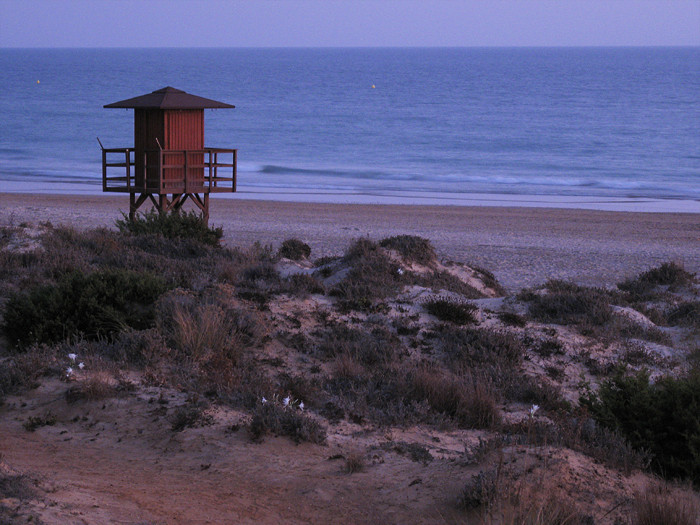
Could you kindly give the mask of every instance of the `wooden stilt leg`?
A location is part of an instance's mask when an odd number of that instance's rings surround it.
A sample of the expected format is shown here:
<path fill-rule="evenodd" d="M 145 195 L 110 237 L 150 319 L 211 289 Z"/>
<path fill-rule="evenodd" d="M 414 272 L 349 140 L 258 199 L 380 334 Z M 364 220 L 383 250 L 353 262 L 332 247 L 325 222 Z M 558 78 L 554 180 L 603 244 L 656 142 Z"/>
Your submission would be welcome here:
<path fill-rule="evenodd" d="M 132 222 L 135 218 L 136 206 L 136 200 L 135 193 L 131 192 L 133 193 L 130 193 L 130 203 L 129 214 L 129 218 Z"/>

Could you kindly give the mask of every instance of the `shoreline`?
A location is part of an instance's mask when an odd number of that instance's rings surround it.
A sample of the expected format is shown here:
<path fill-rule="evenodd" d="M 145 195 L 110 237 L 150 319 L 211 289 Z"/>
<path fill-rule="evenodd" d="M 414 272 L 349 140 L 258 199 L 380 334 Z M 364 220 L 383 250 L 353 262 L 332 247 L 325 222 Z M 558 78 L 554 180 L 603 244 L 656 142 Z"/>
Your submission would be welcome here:
<path fill-rule="evenodd" d="M 549 208 L 652 213 L 700 213 L 700 199 L 604 196 L 491 193 L 463 193 L 393 191 L 332 191 L 315 189 L 311 192 L 299 188 L 287 187 L 261 188 L 238 183 L 238 192 L 212 194 L 212 200 L 258 200 L 298 203 L 333 204 L 409 205 L 487 207 Z M 106 197 L 110 195 L 102 192 L 101 187 L 92 183 L 37 182 L 15 181 L 3 181 L 0 194 L 54 195 Z"/>
<path fill-rule="evenodd" d="M 587 285 L 612 286 L 624 279 L 671 260 L 681 263 L 691 272 L 700 272 L 700 216 L 694 213 L 623 212 L 564 208 L 490 206 L 457 206 L 410 204 L 287 202 L 278 200 L 257 200 L 238 197 L 211 200 L 210 225 L 224 227 L 224 243 L 229 246 L 247 247 L 256 242 L 276 248 L 284 240 L 294 237 L 308 243 L 312 249 L 312 258 L 328 255 L 339 255 L 355 239 L 365 236 L 377 240 L 394 235 L 409 234 L 430 239 L 441 258 L 455 260 L 479 266 L 493 272 L 509 292 L 544 283 L 548 279 L 564 279 Z M 24 222 L 35 224 L 48 221 L 55 225 L 63 224 L 79 229 L 102 227 L 115 228 L 114 223 L 129 206 L 126 194 L 92 195 L 0 193 L 0 226 L 18 225 Z"/>

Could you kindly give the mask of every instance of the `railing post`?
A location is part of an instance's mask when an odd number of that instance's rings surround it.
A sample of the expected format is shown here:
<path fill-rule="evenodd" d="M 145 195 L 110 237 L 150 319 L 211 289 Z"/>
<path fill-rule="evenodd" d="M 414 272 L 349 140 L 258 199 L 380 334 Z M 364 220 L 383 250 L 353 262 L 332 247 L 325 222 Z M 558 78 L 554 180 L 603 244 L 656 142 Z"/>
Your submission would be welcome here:
<path fill-rule="evenodd" d="M 107 186 L 107 175 L 106 156 L 107 156 L 106 152 L 103 148 L 102 151 L 102 161 L 103 183 L 103 192 L 106 192 Z"/>
<path fill-rule="evenodd" d="M 128 190 L 130 191 L 131 187 L 131 182 L 130 159 L 130 151 L 127 147 L 125 150 L 126 178 L 126 185 Z"/>
<path fill-rule="evenodd" d="M 237 149 L 233 149 L 233 166 L 232 170 L 233 174 L 233 178 L 232 191 L 235 192 L 237 191 Z"/>
<path fill-rule="evenodd" d="M 208 158 L 209 162 L 208 161 L 209 167 L 209 189 L 211 190 L 212 185 L 213 165 L 213 155 L 217 155 L 210 148 L 208 151 L 209 159 Z M 213 184 L 216 185 L 216 179 L 214 179 Z"/>

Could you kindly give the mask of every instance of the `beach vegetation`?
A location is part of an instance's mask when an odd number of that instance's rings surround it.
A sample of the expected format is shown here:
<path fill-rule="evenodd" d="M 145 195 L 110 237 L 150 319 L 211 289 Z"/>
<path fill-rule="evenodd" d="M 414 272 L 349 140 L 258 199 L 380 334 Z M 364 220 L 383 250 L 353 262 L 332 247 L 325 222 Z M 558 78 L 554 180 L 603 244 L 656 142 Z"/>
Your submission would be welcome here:
<path fill-rule="evenodd" d="M 700 507 L 687 491 L 674 490 L 670 487 L 663 484 L 652 483 L 644 490 L 637 493 L 632 504 L 629 525 L 697 525 L 700 514 Z"/>
<path fill-rule="evenodd" d="M 397 336 L 385 327 L 380 326 L 367 330 L 351 327 L 341 323 L 334 323 L 321 332 L 317 347 L 317 353 L 321 356 L 327 358 L 334 358 L 340 356 L 346 356 L 362 365 L 371 366 L 393 362 L 399 351 L 401 343 Z"/>
<path fill-rule="evenodd" d="M 490 271 L 484 268 L 478 266 L 472 265 L 471 267 L 476 273 L 482 281 L 486 287 L 490 288 L 496 291 L 499 297 L 505 295 L 505 290 L 500 284 L 494 274 Z"/>
<path fill-rule="evenodd" d="M 300 240 L 295 238 L 291 238 L 284 241 L 281 245 L 277 253 L 278 258 L 285 258 L 296 261 L 304 259 L 308 259 L 311 253 L 311 249 L 309 245 Z"/>
<path fill-rule="evenodd" d="M 460 428 L 466 443 L 484 442 L 463 452 L 464 465 L 486 462 L 481 474 L 468 478 L 459 497 L 462 511 L 488 522 L 578 523 L 576 512 L 565 513 L 547 498 L 531 498 L 493 463 L 515 445 L 527 461 L 517 467 L 521 476 L 542 450 L 564 456 L 573 452 L 620 473 L 649 468 L 669 479 L 697 480 L 700 463 L 695 453 L 700 447 L 698 380 L 687 368 L 694 358 L 692 348 L 698 303 L 690 287 L 673 296 L 666 287 L 649 302 L 638 302 L 626 289 L 606 290 L 555 280 L 521 295 L 531 311 L 526 317 L 508 301 L 472 302 L 483 293 L 468 285 L 475 272 L 456 263 L 418 268 L 422 256 L 435 251 L 420 239 L 405 235 L 378 242 L 359 238 L 342 256 L 326 259 L 319 270 L 281 276 L 277 259 L 293 255 L 260 243 L 245 249 L 207 245 L 194 238 L 167 238 L 159 234 L 135 235 L 102 229 L 83 232 L 59 227 L 42 237 L 42 249 L 29 258 L 7 258 L 8 272 L 0 274 L 1 323 L 9 344 L 19 336 L 9 328 L 24 325 L 30 336 L 16 346 L 0 348 L 0 400 L 37 386 L 44 376 L 55 377 L 73 411 L 116 395 L 122 401 L 134 390 L 153 389 L 153 421 L 170 433 L 207 425 L 210 402 L 231 407 L 241 416 L 231 428 L 245 427 L 255 442 L 273 434 L 316 445 L 338 440 L 326 436 L 350 424 L 375 440 L 377 432 L 403 432 L 412 443 L 387 439 L 360 452 L 340 446 L 341 470 L 352 474 L 368 468 L 372 447 L 428 464 L 436 450 L 449 450 L 441 432 Z M 647 341 L 684 344 L 673 357 Z M 651 313 L 661 330 L 629 310 L 629 306 Z M 47 420 L 39 410 L 25 423 L 39 429 Z M 668 270 L 646 280 L 682 282 Z M 579 401 L 573 386 L 579 373 L 583 392 Z M 617 359 L 631 368 L 618 376 Z M 648 514 L 668 512 L 659 502 Z M 60 330 L 41 323 L 60 319 Z M 110 305 L 109 317 L 93 305 Z M 646 366 L 654 368 L 646 376 L 634 369 Z M 411 290 L 412 284 L 435 291 Z M 553 326 L 534 325 L 533 319 Z"/>
<path fill-rule="evenodd" d="M 397 264 L 391 261 L 375 242 L 362 237 L 350 246 L 343 257 L 343 261 L 348 264 L 350 268 L 345 278 L 329 290 L 330 295 L 338 298 L 338 305 L 341 310 L 348 311 L 352 310 L 367 311 L 377 310 L 377 303 L 388 296 L 396 292 L 404 285 L 406 281 Z"/>
<path fill-rule="evenodd" d="M 660 286 L 666 286 L 670 288 L 675 289 L 685 286 L 695 281 L 695 275 L 685 270 L 681 264 L 674 262 L 668 262 L 640 274 L 636 277 L 625 280 L 617 285 L 619 289 L 629 294 L 635 300 L 641 300 L 648 299 L 651 292 L 656 288 Z"/>
<path fill-rule="evenodd" d="M 28 432 L 33 432 L 37 429 L 46 426 L 52 426 L 56 424 L 57 418 L 54 414 L 48 411 L 41 415 L 31 416 L 24 421 L 23 426 Z"/>
<path fill-rule="evenodd" d="M 486 295 L 468 283 L 449 272 L 445 270 L 434 270 L 426 274 L 421 274 L 407 273 L 405 276 L 405 283 L 429 288 L 437 292 L 444 291 L 455 293 L 460 295 L 466 299 L 477 299 L 482 298 Z"/>
<path fill-rule="evenodd" d="M 304 412 L 299 405 L 294 406 L 290 401 L 279 400 L 275 398 L 268 399 L 262 398 L 263 402 L 258 402 L 255 407 L 249 429 L 251 438 L 255 441 L 261 441 L 266 434 L 271 434 L 288 437 L 298 443 L 307 442 L 318 444 L 324 444 L 326 440 L 326 429 L 317 421 Z M 289 400 L 289 396 L 283 399 Z"/>
<path fill-rule="evenodd" d="M 18 348 L 24 348 L 33 343 L 53 343 L 78 338 L 97 339 L 112 336 L 125 328 L 144 329 L 152 325 L 154 318 L 153 304 L 168 287 L 158 276 L 124 270 L 109 269 L 88 274 L 74 273 L 65 275 L 55 284 L 49 284 L 32 288 L 26 292 L 13 294 L 5 306 L 2 328 L 9 341 Z"/>
<path fill-rule="evenodd" d="M 666 322 L 672 326 L 682 326 L 692 328 L 696 330 L 700 330 L 700 301 L 694 300 L 696 301 L 685 301 L 678 304 L 671 309 L 666 316 Z"/>
<path fill-rule="evenodd" d="M 304 298 L 311 294 L 325 294 L 325 287 L 322 282 L 318 280 L 315 276 L 306 274 L 293 274 L 288 277 L 281 280 L 279 287 L 280 293 L 286 293 L 293 296 Z"/>
<path fill-rule="evenodd" d="M 365 461 L 364 454 L 359 451 L 352 451 L 345 456 L 345 462 L 343 470 L 348 474 L 352 474 L 362 472 L 364 471 L 366 466 Z"/>
<path fill-rule="evenodd" d="M 441 321 L 453 323 L 457 325 L 475 324 L 478 322 L 473 312 L 477 310 L 476 306 L 464 300 L 435 296 L 423 303 L 423 308 L 430 314 L 436 317 Z"/>
<path fill-rule="evenodd" d="M 411 235 L 399 235 L 383 239 L 379 242 L 379 246 L 398 252 L 406 262 L 412 262 L 424 265 L 428 265 L 435 262 L 437 258 L 436 252 L 431 242 L 427 239 Z"/>
<path fill-rule="evenodd" d="M 197 402 L 194 399 L 190 399 L 188 403 L 176 408 L 170 418 L 171 428 L 173 432 L 181 432 L 186 429 L 195 427 L 207 423 L 207 418 L 204 411 L 205 405 L 204 403 Z"/>
<path fill-rule="evenodd" d="M 145 235 L 159 235 L 168 239 L 193 239 L 204 244 L 217 246 L 223 236 L 223 227 L 209 227 L 200 214 L 195 211 L 188 212 L 176 211 L 165 213 L 161 213 L 155 210 L 151 210 L 145 213 L 137 213 L 132 220 L 124 213 L 122 219 L 116 221 L 117 228 L 122 232 L 140 236 Z"/>
<path fill-rule="evenodd" d="M 476 328 L 462 328 L 445 325 L 433 334 L 436 348 L 443 354 L 446 360 L 455 369 L 464 366 L 471 368 L 490 367 L 501 370 L 517 368 L 522 361 L 525 351 L 525 344 L 516 336 L 508 332 Z"/>
<path fill-rule="evenodd" d="M 651 468 L 661 475 L 670 479 L 680 478 L 692 481 L 696 486 L 700 486 L 700 370 L 696 368 L 679 377 L 664 376 L 651 383 L 649 373 L 645 368 L 633 374 L 621 366 L 611 378 L 604 380 L 598 393 L 586 392 L 581 398 L 581 404 L 587 408 L 600 424 L 625 436 L 636 449 L 648 451 L 652 456 Z"/>
<path fill-rule="evenodd" d="M 529 313 L 536 319 L 543 322 L 564 325 L 603 325 L 612 319 L 612 310 L 610 304 L 610 298 L 606 290 L 595 288 L 583 287 L 575 284 L 562 281 L 549 281 L 545 284 L 548 294 L 535 294 L 530 298 Z"/>
<path fill-rule="evenodd" d="M 511 326 L 523 328 L 527 325 L 527 319 L 521 315 L 516 313 L 512 312 L 503 311 L 498 313 L 498 319 L 506 325 Z"/>

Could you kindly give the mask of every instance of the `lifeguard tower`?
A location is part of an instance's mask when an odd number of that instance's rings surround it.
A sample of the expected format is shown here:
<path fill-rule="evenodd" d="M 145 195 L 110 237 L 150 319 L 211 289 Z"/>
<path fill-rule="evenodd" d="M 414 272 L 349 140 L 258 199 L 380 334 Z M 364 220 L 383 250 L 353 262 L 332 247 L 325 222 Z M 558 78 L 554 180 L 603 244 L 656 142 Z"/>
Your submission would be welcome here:
<path fill-rule="evenodd" d="M 102 152 L 103 192 L 130 193 L 129 215 L 132 220 L 137 210 L 149 199 L 160 213 L 180 209 L 188 198 L 201 210 L 204 221 L 209 222 L 209 193 L 236 192 L 237 149 L 208 148 L 204 147 L 204 108 L 234 108 L 233 105 L 196 96 L 171 87 L 165 87 L 149 94 L 105 105 L 105 108 L 134 108 L 134 146 L 130 148 L 104 148 L 100 142 Z"/>

